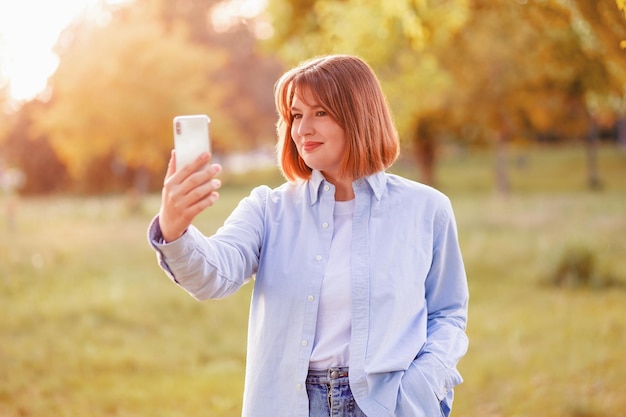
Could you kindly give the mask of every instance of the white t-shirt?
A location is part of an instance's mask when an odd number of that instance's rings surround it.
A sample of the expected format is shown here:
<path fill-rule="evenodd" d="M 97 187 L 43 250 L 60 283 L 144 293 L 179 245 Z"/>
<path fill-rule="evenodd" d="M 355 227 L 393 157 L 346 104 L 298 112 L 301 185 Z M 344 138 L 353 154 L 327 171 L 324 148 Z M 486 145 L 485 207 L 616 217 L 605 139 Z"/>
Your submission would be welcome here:
<path fill-rule="evenodd" d="M 355 204 L 354 200 L 348 201 L 336 201 L 333 215 L 334 223 L 333 236 L 327 266 L 323 280 L 319 302 L 317 324 L 315 338 L 309 365 L 310 369 L 327 369 L 331 367 L 349 366 L 349 351 L 351 328 L 351 260 L 352 222 Z"/>

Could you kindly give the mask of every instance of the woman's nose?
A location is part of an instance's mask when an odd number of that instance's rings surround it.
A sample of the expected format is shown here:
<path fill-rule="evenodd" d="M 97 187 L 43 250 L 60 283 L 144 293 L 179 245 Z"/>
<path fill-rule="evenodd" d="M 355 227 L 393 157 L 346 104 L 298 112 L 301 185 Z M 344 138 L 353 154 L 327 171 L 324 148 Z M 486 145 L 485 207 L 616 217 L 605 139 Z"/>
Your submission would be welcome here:
<path fill-rule="evenodd" d="M 298 127 L 298 135 L 301 136 L 306 136 L 312 134 L 314 130 L 311 122 L 309 118 L 305 117 L 302 117 L 299 122 Z"/>

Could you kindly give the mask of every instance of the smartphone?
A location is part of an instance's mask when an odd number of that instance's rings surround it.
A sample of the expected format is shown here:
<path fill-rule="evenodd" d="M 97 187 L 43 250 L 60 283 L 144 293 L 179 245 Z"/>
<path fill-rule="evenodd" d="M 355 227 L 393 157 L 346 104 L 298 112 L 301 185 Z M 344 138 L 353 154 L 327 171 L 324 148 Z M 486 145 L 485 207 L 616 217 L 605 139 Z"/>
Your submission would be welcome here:
<path fill-rule="evenodd" d="M 174 140 L 176 155 L 176 168 L 179 170 L 193 161 L 203 152 L 210 152 L 211 147 L 209 130 L 210 118 L 206 115 L 184 115 L 173 118 L 174 136 Z"/>

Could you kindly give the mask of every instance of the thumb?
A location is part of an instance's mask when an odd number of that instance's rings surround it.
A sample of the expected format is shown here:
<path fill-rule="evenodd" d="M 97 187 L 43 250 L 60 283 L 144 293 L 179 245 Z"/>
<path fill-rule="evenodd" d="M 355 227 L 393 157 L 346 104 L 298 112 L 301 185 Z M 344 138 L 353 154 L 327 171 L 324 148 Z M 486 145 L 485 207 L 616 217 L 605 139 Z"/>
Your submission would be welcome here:
<path fill-rule="evenodd" d="M 167 168 L 166 177 L 167 178 L 171 177 L 176 171 L 176 159 L 175 150 L 172 150 L 171 153 Z"/>

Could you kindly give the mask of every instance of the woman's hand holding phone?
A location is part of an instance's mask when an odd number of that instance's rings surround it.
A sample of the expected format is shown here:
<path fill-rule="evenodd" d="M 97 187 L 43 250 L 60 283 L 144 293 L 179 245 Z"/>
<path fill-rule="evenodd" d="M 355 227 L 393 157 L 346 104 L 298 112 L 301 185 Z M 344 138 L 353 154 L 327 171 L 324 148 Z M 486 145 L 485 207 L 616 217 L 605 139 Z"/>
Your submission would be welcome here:
<path fill-rule="evenodd" d="M 221 166 L 217 164 L 211 164 L 211 155 L 207 152 L 201 153 L 194 161 L 176 171 L 176 152 L 172 151 L 162 191 L 162 198 L 159 216 L 159 224 L 164 242 L 170 242 L 182 236 L 197 215 L 205 209 L 213 205 L 219 198 L 218 190 L 221 185 L 221 181 L 215 177 L 221 170 Z"/>

